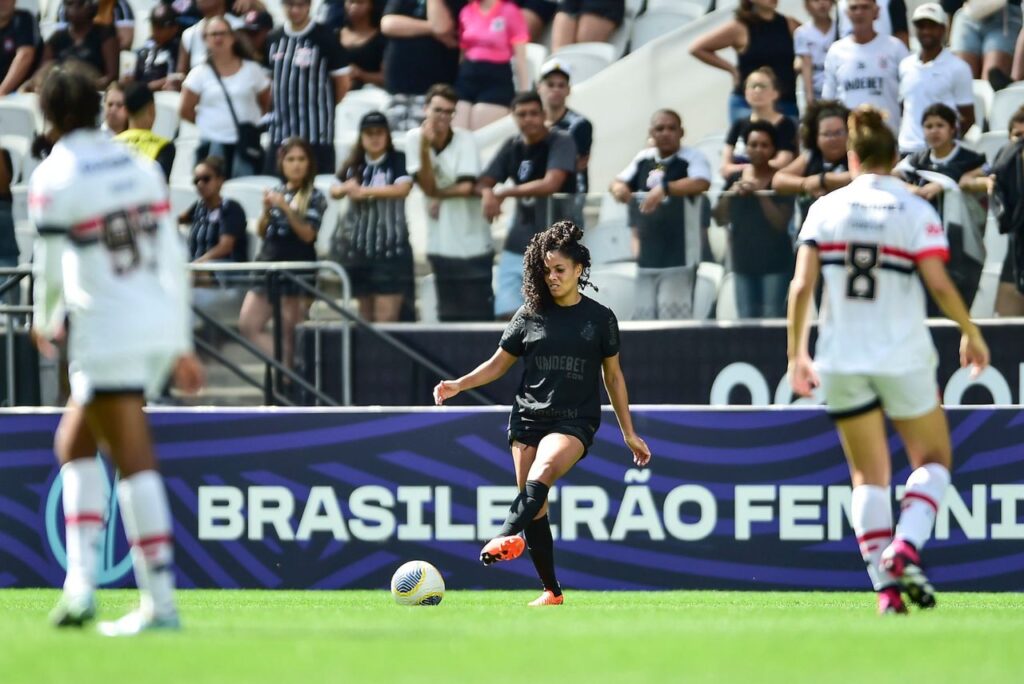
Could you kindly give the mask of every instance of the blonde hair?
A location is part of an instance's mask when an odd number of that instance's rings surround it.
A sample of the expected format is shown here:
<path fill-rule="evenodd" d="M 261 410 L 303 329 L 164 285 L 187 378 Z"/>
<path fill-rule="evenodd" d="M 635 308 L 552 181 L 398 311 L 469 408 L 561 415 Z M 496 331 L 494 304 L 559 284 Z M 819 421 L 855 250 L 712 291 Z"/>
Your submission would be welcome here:
<path fill-rule="evenodd" d="M 886 117 L 884 113 L 871 105 L 860 105 L 848 117 L 849 140 L 848 147 L 857 154 L 863 166 L 892 168 L 896 154 L 896 138 L 885 122 Z"/>

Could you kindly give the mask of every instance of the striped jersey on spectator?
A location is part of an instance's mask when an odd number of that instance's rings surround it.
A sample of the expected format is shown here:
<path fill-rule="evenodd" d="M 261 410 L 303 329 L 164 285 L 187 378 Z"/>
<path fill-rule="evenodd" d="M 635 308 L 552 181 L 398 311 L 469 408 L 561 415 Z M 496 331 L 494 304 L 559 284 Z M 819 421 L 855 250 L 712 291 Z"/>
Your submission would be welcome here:
<path fill-rule="evenodd" d="M 337 38 L 323 25 L 311 21 L 305 28 L 297 32 L 284 25 L 273 32 L 267 42 L 267 54 L 271 72 L 274 118 L 271 128 L 271 139 L 275 145 L 292 136 L 302 137 L 313 145 L 332 145 L 334 138 L 335 91 L 333 78 L 349 71 L 344 52 Z"/>

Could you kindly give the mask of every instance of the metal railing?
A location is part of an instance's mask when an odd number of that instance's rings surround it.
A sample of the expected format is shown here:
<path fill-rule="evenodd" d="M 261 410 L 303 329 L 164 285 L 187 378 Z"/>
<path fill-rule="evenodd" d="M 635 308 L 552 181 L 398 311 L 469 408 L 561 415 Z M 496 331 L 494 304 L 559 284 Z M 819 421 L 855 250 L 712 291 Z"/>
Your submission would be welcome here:
<path fill-rule="evenodd" d="M 32 279 L 31 267 L 27 265 L 15 267 L 0 267 L 0 313 L 3 317 L 4 329 L 6 389 L 6 406 L 12 406 L 16 405 L 17 369 L 15 361 L 16 350 L 15 327 L 15 319 L 19 317 L 25 317 L 26 324 L 30 323 L 33 310 L 31 305 L 17 305 L 7 304 L 6 300 L 9 292 L 20 288 L 22 279 L 28 278 L 31 287 Z"/>

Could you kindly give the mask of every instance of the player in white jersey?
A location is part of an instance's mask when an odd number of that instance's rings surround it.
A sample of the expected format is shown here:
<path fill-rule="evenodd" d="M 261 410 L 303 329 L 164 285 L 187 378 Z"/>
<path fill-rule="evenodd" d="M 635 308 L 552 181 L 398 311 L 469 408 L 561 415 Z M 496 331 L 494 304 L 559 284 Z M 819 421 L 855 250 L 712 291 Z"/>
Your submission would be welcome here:
<path fill-rule="evenodd" d="M 949 432 L 935 377 L 936 353 L 925 323 L 925 294 L 922 281 L 945 314 L 959 325 L 963 333 L 960 349 L 961 365 L 972 364 L 974 376 L 987 365 L 990 352 L 945 269 L 949 249 L 938 214 L 926 201 L 910 192 L 891 172 L 896 159 L 896 139 L 878 110 L 865 106 L 852 113 L 849 120 L 849 165 L 855 180 L 814 203 L 801 230 L 795 275 L 791 284 L 788 317 L 789 378 L 795 393 L 806 397 L 821 382 L 827 408 L 836 425 L 850 468 L 853 485 L 851 516 L 863 559 L 878 595 L 881 613 L 906 613 L 900 588 L 923 609 L 935 605 L 934 591 L 921 567 L 920 550 L 929 536 L 950 479 L 951 451 Z M 884 419 L 888 415 L 902 440 L 913 471 L 907 481 L 900 517 L 893 536 L 889 491 L 891 470 Z M 825 284 L 814 364 L 808 351 L 808 311 L 819 273 Z"/>
<path fill-rule="evenodd" d="M 83 67 L 57 67 L 46 77 L 39 99 L 55 145 L 31 177 L 29 191 L 30 215 L 38 230 L 34 259 L 35 278 L 33 335 L 42 353 L 54 354 L 52 340 L 62 338 L 66 312 L 70 329 L 68 346 L 71 398 L 54 440 L 61 467 L 66 534 L 67 572 L 63 594 L 51 617 L 57 626 L 79 626 L 94 617 L 98 543 L 109 505 L 105 470 L 96 456 L 98 445 L 110 456 L 120 473 L 117 493 L 141 597 L 140 607 L 117 622 L 100 624 L 101 632 L 112 635 L 133 634 L 149 628 L 176 628 L 179 624 L 173 596 L 174 580 L 171 516 L 143 408 L 146 395 L 161 391 L 171 373 L 185 390 L 196 390 L 202 381 L 202 369 L 192 352 L 185 253 L 169 215 L 168 191 L 158 166 L 112 141 L 94 127 L 101 107 L 92 81 Z"/>

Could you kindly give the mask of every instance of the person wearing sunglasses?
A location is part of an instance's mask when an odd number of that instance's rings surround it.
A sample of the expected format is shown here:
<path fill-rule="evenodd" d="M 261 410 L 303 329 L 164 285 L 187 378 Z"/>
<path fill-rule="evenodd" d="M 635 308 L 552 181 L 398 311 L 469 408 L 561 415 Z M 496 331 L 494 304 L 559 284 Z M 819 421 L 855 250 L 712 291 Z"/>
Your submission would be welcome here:
<path fill-rule="evenodd" d="M 184 211 L 179 217 L 179 224 L 189 224 L 187 242 L 190 261 L 197 263 L 216 261 L 245 262 L 248 258 L 248 236 L 246 231 L 247 219 L 244 211 L 237 201 L 220 196 L 225 179 L 224 160 L 215 156 L 205 158 L 195 166 L 193 180 L 199 199 Z"/>

